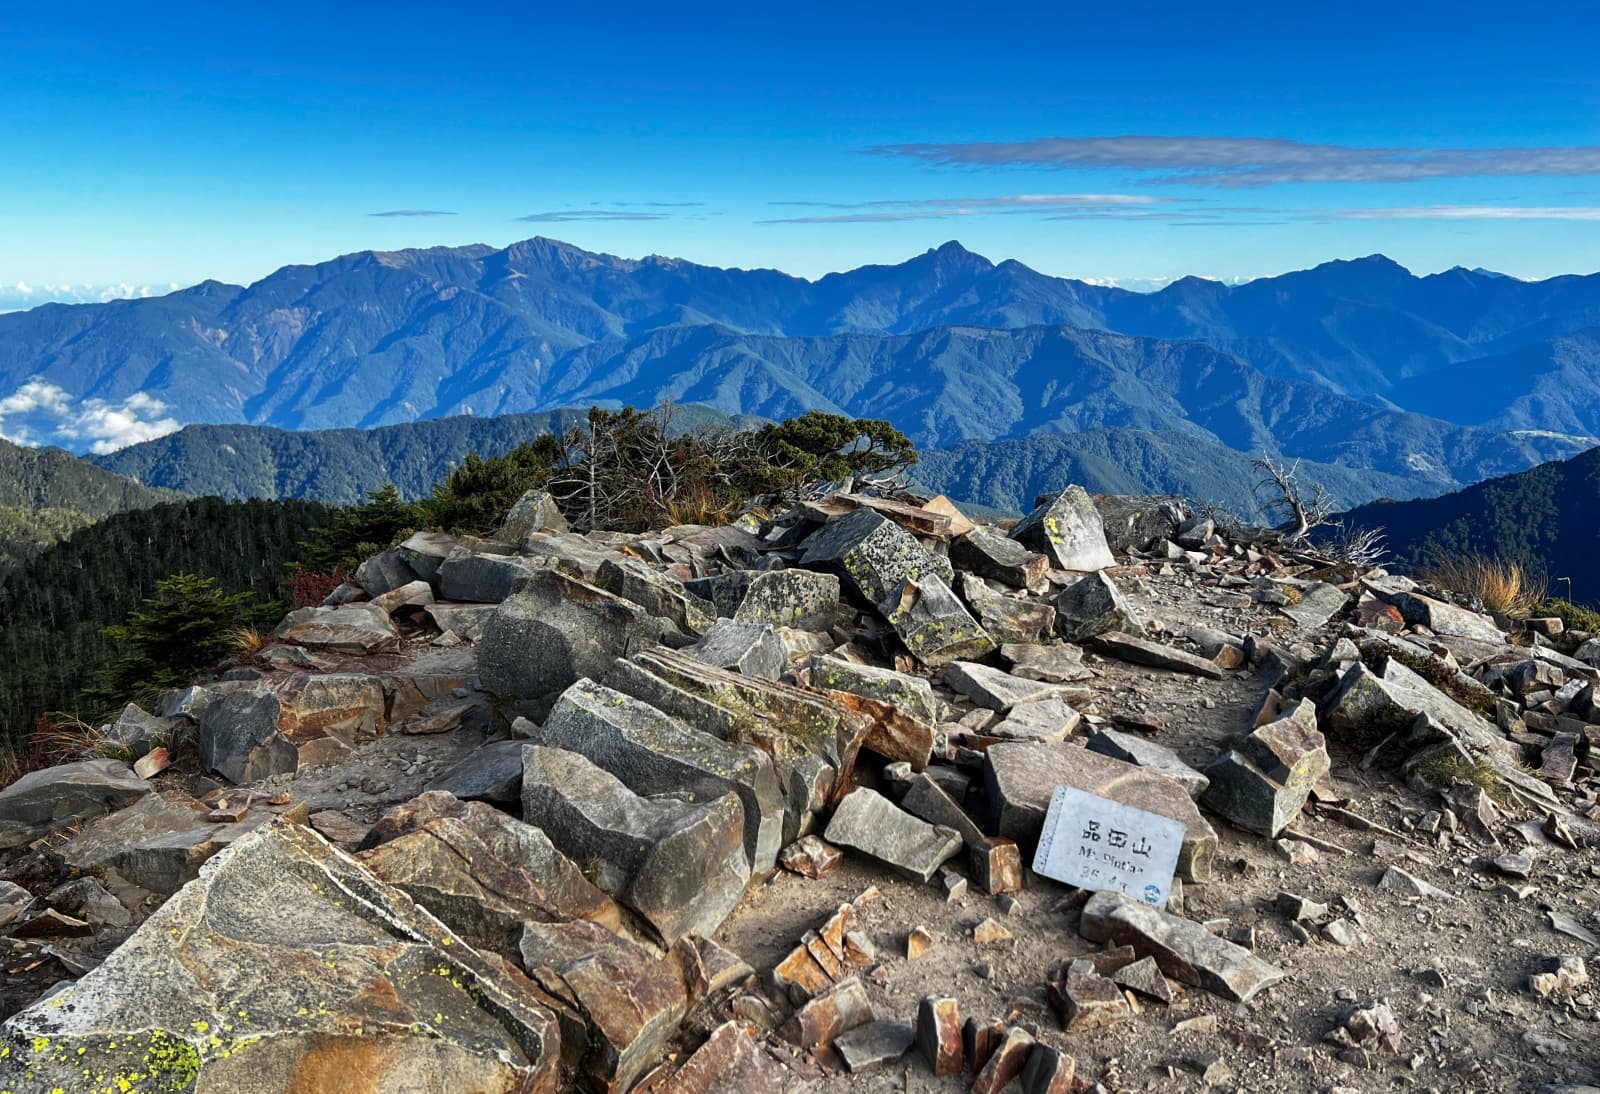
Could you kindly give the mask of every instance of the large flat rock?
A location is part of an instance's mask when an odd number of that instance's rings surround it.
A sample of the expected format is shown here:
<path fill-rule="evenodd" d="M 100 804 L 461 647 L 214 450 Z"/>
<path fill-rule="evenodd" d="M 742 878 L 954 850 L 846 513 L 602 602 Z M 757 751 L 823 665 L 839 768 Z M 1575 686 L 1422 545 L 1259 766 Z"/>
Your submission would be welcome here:
<path fill-rule="evenodd" d="M 839 805 L 824 834 L 826 842 L 858 851 L 915 880 L 927 882 L 942 864 L 962 850 L 963 842 L 959 831 L 930 824 L 901 809 L 869 787 L 858 787 L 847 795 Z"/>
<path fill-rule="evenodd" d="M 1202 924 L 1139 903 L 1118 892 L 1095 893 L 1083 908 L 1079 930 L 1087 940 L 1113 946 L 1130 945 L 1139 957 L 1153 957 L 1165 975 L 1201 988 L 1235 1002 L 1245 1002 L 1284 977 L 1283 971 L 1207 930 Z"/>
<path fill-rule="evenodd" d="M 1050 800 L 1057 786 L 1067 786 L 1179 821 L 1186 829 L 1177 871 L 1186 882 L 1209 881 L 1217 846 L 1216 832 L 1201 814 L 1183 784 L 1158 773 L 1071 744 L 1044 742 L 1004 742 L 991 745 L 985 754 L 984 828 L 991 834 L 1013 839 L 1030 853 L 1039 839 Z"/>
<path fill-rule="evenodd" d="M 132 803 L 151 791 L 151 785 L 133 773 L 128 764 L 118 760 L 103 758 L 55 766 L 30 772 L 0 791 L 0 849 L 18 846 L 56 829 Z"/>
<path fill-rule="evenodd" d="M 0 1089 L 23 1091 L 156 1090 L 228 1091 L 232 1094 L 332 1094 L 349 1090 L 553 1094 L 558 1088 L 559 1033 L 538 989 L 504 961 L 481 955 L 424 910 L 305 828 L 275 822 L 244 837 L 209 861 L 198 880 L 180 890 L 99 967 L 11 1018 L 2 1029 L 9 1051 L 0 1054 Z"/>

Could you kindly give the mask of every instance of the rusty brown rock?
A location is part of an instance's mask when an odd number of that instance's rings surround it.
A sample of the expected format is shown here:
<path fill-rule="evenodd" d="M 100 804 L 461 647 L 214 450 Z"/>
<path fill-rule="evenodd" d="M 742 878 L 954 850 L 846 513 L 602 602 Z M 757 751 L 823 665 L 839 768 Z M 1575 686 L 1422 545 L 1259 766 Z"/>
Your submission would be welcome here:
<path fill-rule="evenodd" d="M 935 944 L 933 937 L 927 929 L 919 926 L 913 929 L 907 937 L 906 951 L 908 960 L 914 960 L 922 955 Z"/>
<path fill-rule="evenodd" d="M 661 1085 L 652 1089 L 651 1094 L 722 1094 L 736 1091 L 742 1094 L 780 1094 L 797 1084 L 795 1074 L 763 1047 L 743 1024 L 737 1021 L 730 1021 L 718 1027 L 684 1064 Z"/>
<path fill-rule="evenodd" d="M 1022 1094 L 1068 1094 L 1075 1090 L 1075 1058 L 1045 1044 L 1036 1044 L 1031 1051 L 1021 1077 Z"/>
<path fill-rule="evenodd" d="M 523 921 L 589 919 L 613 931 L 621 928 L 620 906 L 586 879 L 580 867 L 556 849 L 543 832 L 481 802 L 462 802 L 445 792 L 429 792 L 387 813 L 366 837 L 359 858 L 378 876 L 404 890 L 470 940 L 510 954 Z"/>
<path fill-rule="evenodd" d="M 1020 1076 L 1025 1066 L 1029 1055 L 1036 1043 L 1034 1038 L 1023 1029 L 1014 1026 L 1005 1030 L 1003 1038 L 995 1048 L 977 1075 L 971 1089 L 972 1094 L 996 1094 Z"/>
<path fill-rule="evenodd" d="M 687 1012 L 687 994 L 672 963 L 594 923 L 578 920 L 564 923 L 526 923 L 520 941 L 521 964 L 543 984 L 557 977 L 562 994 L 576 1002 L 589 1027 L 588 1049 L 583 1062 L 584 1070 L 606 1088 L 625 1090 L 656 1062 Z"/>
<path fill-rule="evenodd" d="M 778 1031 L 780 1037 L 805 1051 L 812 1051 L 829 1046 L 839 1034 L 874 1020 L 875 1016 L 864 987 L 856 977 L 850 977 L 829 988 L 802 1006 Z"/>
<path fill-rule="evenodd" d="M 964 1066 L 964 1050 L 958 1000 L 951 997 L 929 996 L 920 1001 L 916 1025 L 917 1048 L 937 1078 L 961 1074 Z"/>
<path fill-rule="evenodd" d="M 737 955 L 711 940 L 695 935 L 690 935 L 679 939 L 671 948 L 668 955 L 674 963 L 686 993 L 688 1006 L 692 1008 L 708 996 L 717 994 L 734 985 L 749 980 L 755 971 Z"/>
<path fill-rule="evenodd" d="M 1121 989 L 1112 980 L 1098 974 L 1068 974 L 1067 979 L 1049 984 L 1049 998 L 1061 1021 L 1062 1029 L 1069 1033 L 1080 1033 L 1106 1028 L 1132 1017 L 1132 1011 Z"/>
<path fill-rule="evenodd" d="M 987 837 L 971 846 L 969 853 L 971 880 L 986 892 L 992 895 L 1021 891 L 1023 885 L 1022 874 L 1023 866 L 1019 847 L 1012 839 L 998 837 Z"/>
<path fill-rule="evenodd" d="M 975 1075 L 981 1071 L 1006 1036 L 1006 1023 L 998 1019 L 983 1021 L 969 1016 L 963 1027 L 963 1049 L 967 1063 Z"/>
<path fill-rule="evenodd" d="M 1014 937 L 1012 932 L 991 918 L 986 918 L 974 928 L 973 935 L 974 942 L 981 945 L 1010 941 Z"/>

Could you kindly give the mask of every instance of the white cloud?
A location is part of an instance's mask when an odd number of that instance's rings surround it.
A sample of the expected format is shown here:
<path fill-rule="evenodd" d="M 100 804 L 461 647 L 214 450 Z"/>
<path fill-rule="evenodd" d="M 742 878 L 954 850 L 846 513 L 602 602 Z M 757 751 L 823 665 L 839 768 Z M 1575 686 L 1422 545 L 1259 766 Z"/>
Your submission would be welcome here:
<path fill-rule="evenodd" d="M 1564 206 L 1551 207 L 1509 206 L 1430 205 L 1380 208 L 1352 208 L 1311 211 L 1308 215 L 1347 220 L 1382 219 L 1461 219 L 1484 220 L 1553 220 L 1600 221 L 1600 207 Z"/>
<path fill-rule="evenodd" d="M 78 442 L 70 447 L 85 447 L 99 455 L 178 431 L 182 423 L 167 414 L 167 404 L 148 393 L 137 392 L 120 401 L 93 398 L 77 401 L 65 389 L 35 376 L 10 395 L 0 399 L 0 436 L 19 444 L 37 444 L 61 441 Z M 7 425 L 5 418 L 26 416 L 30 421 L 21 425 Z M 47 435 L 36 436 L 35 429 Z"/>

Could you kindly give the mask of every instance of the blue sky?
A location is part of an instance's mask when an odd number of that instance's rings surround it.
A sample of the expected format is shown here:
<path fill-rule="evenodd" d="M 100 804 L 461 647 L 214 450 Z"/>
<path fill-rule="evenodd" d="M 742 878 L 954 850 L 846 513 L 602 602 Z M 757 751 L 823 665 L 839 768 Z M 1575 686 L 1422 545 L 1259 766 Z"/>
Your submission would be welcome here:
<path fill-rule="evenodd" d="M 1297 13 L 1284 4 L 982 5 L 471 5 L 62 5 L 0 14 L 0 308 L 67 284 L 79 295 L 217 279 L 249 282 L 286 263 L 318 261 L 351 250 L 554 237 L 623 255 L 670 254 L 716 265 L 769 266 L 811 276 L 870 262 L 896 262 L 953 237 L 995 259 L 1013 257 L 1049 273 L 1137 282 L 1186 274 L 1242 278 L 1380 251 L 1422 273 L 1464 263 L 1532 277 L 1600 269 L 1600 18 L 1578 6 L 1353 3 Z"/>

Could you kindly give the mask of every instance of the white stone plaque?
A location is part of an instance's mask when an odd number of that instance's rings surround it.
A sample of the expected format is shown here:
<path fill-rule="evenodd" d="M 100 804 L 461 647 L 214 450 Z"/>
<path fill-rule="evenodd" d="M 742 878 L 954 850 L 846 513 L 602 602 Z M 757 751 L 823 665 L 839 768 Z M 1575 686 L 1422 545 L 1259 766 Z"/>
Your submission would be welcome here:
<path fill-rule="evenodd" d="M 1119 891 L 1137 901 L 1165 910 L 1186 827 L 1178 821 L 1066 786 L 1058 786 L 1052 796 L 1032 869 L 1041 876 L 1094 891 Z"/>

